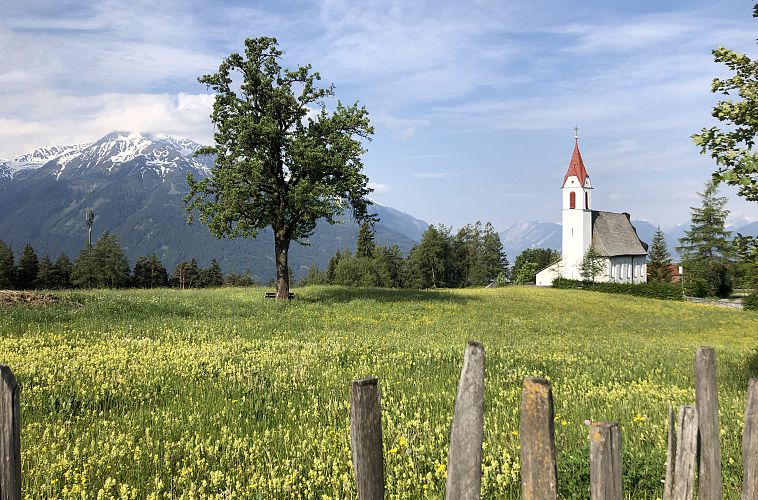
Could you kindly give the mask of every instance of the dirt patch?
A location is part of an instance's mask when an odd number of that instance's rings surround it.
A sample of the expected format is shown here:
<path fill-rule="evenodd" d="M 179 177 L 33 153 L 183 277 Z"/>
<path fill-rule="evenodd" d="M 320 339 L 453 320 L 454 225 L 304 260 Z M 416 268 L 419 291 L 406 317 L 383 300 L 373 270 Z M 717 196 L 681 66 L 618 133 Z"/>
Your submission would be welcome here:
<path fill-rule="evenodd" d="M 32 292 L 12 291 L 4 291 L 0 290 L 0 306 L 5 305 L 48 305 L 60 303 L 63 301 L 62 300 L 50 294 Z"/>

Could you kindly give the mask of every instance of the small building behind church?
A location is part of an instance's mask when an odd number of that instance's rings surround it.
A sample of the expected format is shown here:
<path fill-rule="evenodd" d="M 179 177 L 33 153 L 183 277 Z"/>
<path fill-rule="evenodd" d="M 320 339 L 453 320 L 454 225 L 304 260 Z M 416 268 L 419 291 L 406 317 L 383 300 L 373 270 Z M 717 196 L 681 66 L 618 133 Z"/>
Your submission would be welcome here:
<path fill-rule="evenodd" d="M 596 282 L 647 283 L 646 261 L 648 245 L 640 240 L 634 227 L 631 223 L 629 213 L 617 213 L 592 210 L 592 184 L 582 159 L 578 145 L 578 137 L 575 137 L 575 147 L 562 186 L 562 259 L 536 274 L 536 284 L 540 286 L 550 286 L 555 278 L 559 277 L 576 280 L 581 280 L 580 266 L 588 249 L 592 246 L 603 259 L 603 271 L 594 277 Z"/>

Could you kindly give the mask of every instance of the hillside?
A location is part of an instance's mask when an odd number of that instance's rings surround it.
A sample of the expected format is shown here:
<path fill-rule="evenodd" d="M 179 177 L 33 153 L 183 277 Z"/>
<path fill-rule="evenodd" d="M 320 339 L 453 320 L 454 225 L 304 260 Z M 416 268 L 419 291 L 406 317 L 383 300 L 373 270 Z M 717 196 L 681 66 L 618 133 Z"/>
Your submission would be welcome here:
<path fill-rule="evenodd" d="M 85 213 L 91 209 L 95 214 L 95 237 L 105 231 L 116 234 L 127 256 L 133 264 L 138 256 L 156 253 L 170 270 L 180 261 L 195 258 L 204 266 L 216 257 L 226 272 L 250 270 L 257 281 L 268 282 L 275 274 L 273 259 L 273 238 L 270 231 L 263 231 L 256 240 L 219 240 L 211 236 L 203 224 L 187 225 L 183 199 L 188 190 L 185 178 L 189 173 L 198 178 L 208 175 L 212 159 L 191 156 L 200 145 L 189 140 L 125 132 L 114 132 L 90 144 L 71 146 L 52 146 L 0 163 L 0 238 L 18 251 L 29 241 L 40 255 L 47 253 L 54 258 L 63 251 L 74 260 L 86 241 Z M 320 222 L 315 233 L 304 246 L 292 243 L 290 263 L 297 278 L 305 274 L 312 264 L 323 268 L 338 249 L 353 248 L 358 229 L 357 223 L 346 218 L 342 224 L 332 225 Z M 380 221 L 376 226 L 376 242 L 381 245 L 397 245 L 406 253 L 420 238 L 426 223 L 396 210 L 374 204 L 372 211 L 380 216 Z"/>
<path fill-rule="evenodd" d="M 547 376 L 553 385 L 560 498 L 586 499 L 589 473 L 586 420 L 620 422 L 623 434 L 625 489 L 634 498 L 660 498 L 664 474 L 668 407 L 694 402 L 693 357 L 698 345 L 715 345 L 718 354 L 725 498 L 738 498 L 742 463 L 740 435 L 747 379 L 757 376 L 758 314 L 684 303 L 530 287 L 422 292 L 317 287 L 294 290 L 297 298 L 287 305 L 264 299 L 262 289 L 175 290 L 70 292 L 55 294 L 65 301 L 53 306 L 4 308 L 0 330 L 0 359 L 14 370 L 21 386 L 24 492 L 30 498 L 60 498 L 65 488 L 83 490 L 78 496 L 96 497 L 100 489 L 115 497 L 123 487 L 139 499 L 155 494 L 276 498 L 354 498 L 349 442 L 350 382 L 358 377 L 377 376 L 380 382 L 387 493 L 392 498 L 442 497 L 450 424 L 465 342 L 472 337 L 481 341 L 486 349 L 486 395 L 482 498 L 518 499 L 518 410 L 521 379 L 529 375 Z"/>

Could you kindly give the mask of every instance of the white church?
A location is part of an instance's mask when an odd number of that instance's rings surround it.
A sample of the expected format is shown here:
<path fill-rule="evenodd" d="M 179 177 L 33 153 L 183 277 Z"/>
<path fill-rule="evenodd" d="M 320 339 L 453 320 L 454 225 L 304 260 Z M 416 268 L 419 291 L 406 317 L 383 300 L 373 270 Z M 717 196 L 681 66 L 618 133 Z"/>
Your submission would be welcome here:
<path fill-rule="evenodd" d="M 594 278 L 596 282 L 641 283 L 647 282 L 646 266 L 647 244 L 640 240 L 632 224 L 628 213 L 617 213 L 591 210 L 592 185 L 579 150 L 577 135 L 571 160 L 562 185 L 562 257 L 560 261 L 539 272 L 536 276 L 536 284 L 540 286 L 550 286 L 556 276 L 581 281 L 580 266 L 586 253 L 591 246 L 604 258 L 603 271 Z"/>

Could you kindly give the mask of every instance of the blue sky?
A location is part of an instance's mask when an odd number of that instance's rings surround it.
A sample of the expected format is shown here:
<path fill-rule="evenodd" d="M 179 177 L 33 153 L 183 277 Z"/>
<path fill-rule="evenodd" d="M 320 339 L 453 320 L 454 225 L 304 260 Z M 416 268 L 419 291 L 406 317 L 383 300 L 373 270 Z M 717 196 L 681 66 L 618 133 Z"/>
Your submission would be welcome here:
<path fill-rule="evenodd" d="M 245 37 L 277 36 L 288 66 L 311 63 L 344 102 L 360 101 L 369 112 L 376 130 L 364 167 L 376 190 L 373 199 L 428 221 L 458 226 L 478 220 L 491 221 L 498 230 L 521 220 L 560 221 L 560 187 L 573 147 L 573 125 L 579 125 L 580 147 L 594 186 L 593 209 L 632 212 L 632 216 L 666 226 L 685 222 L 714 165 L 692 143 L 689 135 L 712 123 L 710 81 L 725 70 L 713 62 L 710 50 L 721 45 L 756 56 L 756 27 L 751 2 L 722 1 L 662 2 L 445 1 L 352 2 L 339 0 L 279 2 L 148 1 L 4 0 L 0 25 L 0 157 L 10 157 L 44 145 L 91 141 L 114 129 L 183 135 L 207 144 L 213 131 L 208 117 L 213 99 L 195 78 L 214 71 L 223 57 L 242 48 Z M 724 187 L 733 214 L 758 220 L 758 203 L 746 203 Z"/>

